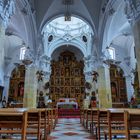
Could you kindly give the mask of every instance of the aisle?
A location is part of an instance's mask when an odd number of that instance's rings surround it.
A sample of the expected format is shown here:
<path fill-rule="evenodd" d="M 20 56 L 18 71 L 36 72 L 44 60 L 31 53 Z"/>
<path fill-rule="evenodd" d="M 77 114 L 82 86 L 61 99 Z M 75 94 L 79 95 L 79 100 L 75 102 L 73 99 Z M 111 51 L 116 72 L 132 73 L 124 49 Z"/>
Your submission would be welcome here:
<path fill-rule="evenodd" d="M 55 128 L 55 130 L 53 130 L 53 131 L 50 135 L 48 139 L 49 140 L 91 140 L 95 139 L 89 134 L 91 133 L 86 132 L 86 131 L 82 126 L 80 123 L 80 119 L 78 118 L 71 118 L 73 119 L 69 118 L 71 119 L 59 119 L 57 124 Z"/>

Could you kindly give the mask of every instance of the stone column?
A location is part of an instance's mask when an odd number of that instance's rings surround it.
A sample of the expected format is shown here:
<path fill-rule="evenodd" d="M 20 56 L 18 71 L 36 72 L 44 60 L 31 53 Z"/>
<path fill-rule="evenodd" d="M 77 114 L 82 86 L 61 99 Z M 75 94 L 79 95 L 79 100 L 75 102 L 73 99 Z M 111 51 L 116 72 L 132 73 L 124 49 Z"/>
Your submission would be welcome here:
<path fill-rule="evenodd" d="M 134 36 L 135 44 L 135 50 L 136 56 L 137 64 L 138 78 L 139 80 L 140 81 L 140 20 L 138 21 L 137 21 L 133 27 Z M 140 82 L 139 82 L 139 84 L 140 84 L 140 83 Z M 140 86 L 140 85 L 139 85 L 139 88 Z"/>
<path fill-rule="evenodd" d="M 4 85 L 4 48 L 5 34 L 5 28 L 3 24 L 3 22 L 4 21 L 0 20 L 0 45 L 1 43 L 0 48 L 0 85 Z"/>
<path fill-rule="evenodd" d="M 85 75 L 85 81 L 89 83 L 90 85 L 91 83 L 91 89 L 86 89 L 88 88 L 85 89 L 86 95 L 86 99 L 84 99 L 84 108 L 89 108 L 91 95 L 92 89 L 92 77 L 91 72 L 86 72 L 84 73 Z"/>
<path fill-rule="evenodd" d="M 135 51 L 137 63 L 137 67 L 138 77 L 138 81 L 137 81 L 139 84 L 138 88 L 140 89 L 140 20 L 138 21 L 136 21 L 133 25 L 133 30 L 135 45 Z M 140 96 L 137 90 L 135 94 L 136 95 L 137 101 L 138 105 L 140 101 Z"/>
<path fill-rule="evenodd" d="M 23 107 L 32 108 L 36 108 L 37 106 L 37 79 L 36 75 L 37 69 L 33 64 L 32 66 L 28 66 L 26 69 L 25 79 L 24 90 L 24 96 L 23 103 Z"/>
<path fill-rule="evenodd" d="M 138 0 L 125 0 L 126 4 L 125 11 L 126 16 L 133 30 L 134 39 L 135 45 L 135 49 L 137 64 L 138 78 L 139 80 L 140 81 L 140 1 Z M 139 84 L 139 87 L 140 87 L 140 85 Z M 140 83 L 139 81 L 139 83 L 140 84 Z"/>
<path fill-rule="evenodd" d="M 9 21 L 10 17 L 14 14 L 15 9 L 15 5 L 14 0 L 10 0 L 4 1 L 5 0 L 0 0 L 0 85 L 4 86 L 4 50 L 5 34 L 5 29 L 7 28 Z"/>
<path fill-rule="evenodd" d="M 50 57 L 49 57 L 46 55 L 43 56 L 39 59 L 41 59 L 40 62 L 40 68 L 43 72 L 44 76 L 43 77 L 42 86 L 41 90 L 45 92 L 46 94 L 46 92 L 49 93 L 49 90 L 46 91 L 46 89 L 43 89 L 43 87 L 48 81 L 49 83 L 51 73 L 51 69 L 50 64 L 51 66 L 51 61 Z"/>
<path fill-rule="evenodd" d="M 128 103 L 130 101 L 132 96 L 134 92 L 134 89 L 132 85 L 132 79 L 130 75 L 127 75 L 126 77 L 125 75 L 126 87 L 127 92 L 126 90 L 127 93 L 127 95 Z"/>
<path fill-rule="evenodd" d="M 9 94 L 8 96 L 9 91 L 10 77 L 10 76 L 5 75 L 4 78 L 4 84 L 5 86 L 4 87 L 3 96 L 7 97 L 6 98 L 7 101 L 8 99 Z"/>
<path fill-rule="evenodd" d="M 108 108 L 112 107 L 112 102 L 111 93 L 110 78 L 110 74 L 109 67 L 106 65 L 98 67 L 98 72 L 99 76 L 98 77 L 98 82 L 97 80 L 98 84 L 98 92 L 99 104 L 99 108 Z"/>

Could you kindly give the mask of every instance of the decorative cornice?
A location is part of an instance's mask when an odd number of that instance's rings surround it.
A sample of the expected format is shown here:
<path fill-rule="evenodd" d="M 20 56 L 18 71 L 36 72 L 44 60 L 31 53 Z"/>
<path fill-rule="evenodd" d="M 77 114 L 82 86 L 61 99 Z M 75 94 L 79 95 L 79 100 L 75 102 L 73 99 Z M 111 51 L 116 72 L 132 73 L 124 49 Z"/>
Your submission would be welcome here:
<path fill-rule="evenodd" d="M 0 24 L 4 26 L 6 28 L 8 24 L 10 18 L 15 12 L 15 1 L 13 0 L 0 0 L 0 21 L 1 23 Z"/>
<path fill-rule="evenodd" d="M 132 25 L 136 24 L 134 23 L 140 19 L 140 1 L 138 0 L 125 0 L 126 5 L 125 8 L 125 13 L 130 24 Z"/>

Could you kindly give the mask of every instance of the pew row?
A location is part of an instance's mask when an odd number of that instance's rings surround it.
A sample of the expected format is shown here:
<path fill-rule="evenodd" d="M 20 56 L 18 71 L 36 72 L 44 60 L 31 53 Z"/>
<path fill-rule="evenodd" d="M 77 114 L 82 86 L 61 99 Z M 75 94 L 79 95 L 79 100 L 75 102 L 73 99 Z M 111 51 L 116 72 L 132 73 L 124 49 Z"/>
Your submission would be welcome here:
<path fill-rule="evenodd" d="M 18 134 L 19 137 L 20 135 L 22 140 L 29 139 L 26 137 L 30 136 L 29 137 L 33 135 L 34 136 L 39 140 L 43 139 L 47 139 L 47 136 L 52 130 L 54 128 L 57 121 L 57 110 L 55 109 L 35 109 L 17 108 L 3 108 L 5 109 L 0 109 L 0 134 Z"/>
<path fill-rule="evenodd" d="M 140 135 L 140 110 L 138 109 L 119 108 L 117 109 L 110 108 L 112 109 L 107 109 L 101 108 L 103 109 L 95 108 L 93 109 L 85 109 L 81 110 L 81 120 L 80 120 L 82 124 L 85 128 L 87 130 L 93 135 L 96 135 L 96 139 L 100 140 L 101 139 L 111 139 L 114 137 L 120 137 L 120 139 L 128 139 L 126 140 L 132 139 L 138 137 L 137 139 L 140 139 L 139 137 Z"/>

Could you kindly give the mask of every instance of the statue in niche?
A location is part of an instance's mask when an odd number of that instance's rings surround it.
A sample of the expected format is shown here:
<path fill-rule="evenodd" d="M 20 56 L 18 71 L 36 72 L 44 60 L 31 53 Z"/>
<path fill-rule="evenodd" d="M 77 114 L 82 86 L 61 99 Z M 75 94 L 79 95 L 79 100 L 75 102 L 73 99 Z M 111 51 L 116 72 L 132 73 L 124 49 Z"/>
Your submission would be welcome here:
<path fill-rule="evenodd" d="M 66 56 L 64 58 L 64 64 L 68 64 L 69 62 L 69 58 L 70 57 Z"/>
<path fill-rule="evenodd" d="M 19 97 L 23 97 L 24 93 L 24 83 L 22 81 L 20 84 L 19 82 L 18 89 L 18 95 Z"/>
<path fill-rule="evenodd" d="M 69 68 L 66 68 L 65 71 L 65 75 L 68 76 L 69 76 Z"/>
<path fill-rule="evenodd" d="M 111 83 L 111 90 L 112 96 L 113 98 L 112 99 L 114 103 L 117 99 L 117 87 L 116 83 L 112 82 Z"/>
<path fill-rule="evenodd" d="M 72 60 L 72 66 L 75 66 L 76 59 L 73 55 Z"/>

